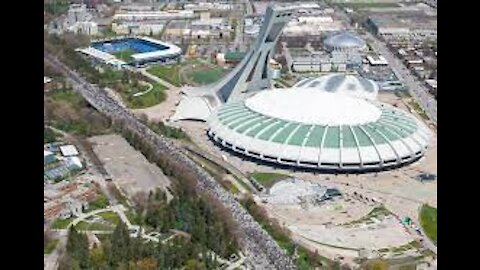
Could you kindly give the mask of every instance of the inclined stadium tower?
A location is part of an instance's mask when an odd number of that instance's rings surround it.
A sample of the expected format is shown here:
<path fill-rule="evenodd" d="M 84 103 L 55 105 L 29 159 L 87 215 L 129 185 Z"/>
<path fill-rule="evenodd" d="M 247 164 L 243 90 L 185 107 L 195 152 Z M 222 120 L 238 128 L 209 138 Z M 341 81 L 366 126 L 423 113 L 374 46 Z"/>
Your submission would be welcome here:
<path fill-rule="evenodd" d="M 429 144 L 431 133 L 423 123 L 413 116 L 393 106 L 379 102 L 376 98 L 378 87 L 375 82 L 354 75 L 332 74 L 316 78 L 308 78 L 287 89 L 272 89 L 268 63 L 273 54 L 274 46 L 282 29 L 292 16 L 293 9 L 271 6 L 266 11 L 265 19 L 257 41 L 237 67 L 219 82 L 210 86 L 184 90 L 186 95 L 178 107 L 173 120 L 187 119 L 206 120 L 209 127 L 207 135 L 220 146 L 249 157 L 275 164 L 337 172 L 364 171 L 371 171 L 397 167 L 414 162 L 423 156 Z"/>

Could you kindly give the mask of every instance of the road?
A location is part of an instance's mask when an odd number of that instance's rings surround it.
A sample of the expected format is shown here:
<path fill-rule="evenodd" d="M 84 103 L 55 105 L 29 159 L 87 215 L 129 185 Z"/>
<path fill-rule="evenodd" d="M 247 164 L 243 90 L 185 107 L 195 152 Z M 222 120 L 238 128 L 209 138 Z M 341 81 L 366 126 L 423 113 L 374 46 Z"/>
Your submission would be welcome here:
<path fill-rule="evenodd" d="M 414 77 L 398 57 L 394 55 L 386 45 L 385 43 L 369 32 L 365 31 L 367 36 L 371 40 L 370 44 L 373 50 L 384 56 L 392 70 L 398 78 L 400 80 L 404 82 L 412 96 L 416 99 L 432 121 L 436 124 L 437 120 L 437 103 L 433 96 L 430 94 L 425 86 Z M 351 21 L 349 16 L 343 9 L 337 8 L 336 13 L 340 18 L 347 22 Z"/>
<path fill-rule="evenodd" d="M 241 233 L 238 239 L 249 262 L 253 264 L 260 269 L 297 269 L 292 260 L 278 244 L 242 206 L 238 201 L 201 167 L 185 155 L 173 141 L 157 134 L 144 124 L 130 111 L 122 107 L 103 90 L 87 81 L 78 73 L 67 66 L 47 51 L 44 51 L 44 63 L 52 67 L 65 76 L 75 91 L 79 92 L 90 105 L 111 119 L 123 129 L 137 136 L 150 147 L 155 155 L 164 157 L 174 169 L 181 169 L 195 177 L 196 183 L 195 188 L 199 193 L 207 195 L 216 200 L 230 212 L 232 220 L 238 227 Z"/>
<path fill-rule="evenodd" d="M 370 33 L 367 32 L 367 35 L 371 40 L 370 44 L 375 51 L 383 55 L 390 65 L 391 69 L 399 79 L 405 83 L 413 97 L 418 101 L 429 117 L 431 119 L 436 123 L 437 121 L 437 102 L 434 98 L 429 92 L 422 82 L 418 81 L 414 75 L 408 70 L 399 58 L 398 58 L 391 52 L 383 41 L 381 41 Z"/>

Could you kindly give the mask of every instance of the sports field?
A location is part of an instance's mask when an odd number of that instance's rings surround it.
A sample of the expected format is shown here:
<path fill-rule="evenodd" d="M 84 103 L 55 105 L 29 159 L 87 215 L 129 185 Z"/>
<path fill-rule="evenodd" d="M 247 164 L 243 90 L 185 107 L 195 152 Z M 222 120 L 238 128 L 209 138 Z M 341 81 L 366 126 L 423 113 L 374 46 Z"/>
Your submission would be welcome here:
<path fill-rule="evenodd" d="M 134 50 L 130 49 L 125 49 L 127 50 L 124 50 L 112 53 L 117 58 L 126 62 L 130 62 L 131 61 L 135 59 L 132 56 L 132 55 L 138 53 Z"/>

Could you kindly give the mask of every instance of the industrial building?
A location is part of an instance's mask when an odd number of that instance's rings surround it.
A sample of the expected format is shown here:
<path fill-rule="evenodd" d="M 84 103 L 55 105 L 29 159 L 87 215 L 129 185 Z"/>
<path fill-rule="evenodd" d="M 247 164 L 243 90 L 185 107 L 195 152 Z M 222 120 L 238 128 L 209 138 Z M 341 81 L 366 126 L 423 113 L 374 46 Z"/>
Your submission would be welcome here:
<path fill-rule="evenodd" d="M 368 16 L 367 25 L 373 33 L 386 39 L 402 37 L 408 38 L 423 39 L 427 38 L 432 39 L 437 39 L 437 18 L 436 14 L 431 14 L 422 10 L 398 10 L 400 11 L 384 12 L 371 12 Z"/>
<path fill-rule="evenodd" d="M 334 33 L 324 39 L 322 45 L 323 49 L 319 50 L 316 50 L 308 43 L 305 49 L 299 49 L 293 48 L 283 50 L 288 64 L 292 71 L 299 72 L 329 72 L 336 71 L 341 72 L 354 69 L 360 67 L 362 64 L 363 55 L 366 48 L 366 44 L 364 40 L 352 33 L 346 32 L 340 32 L 338 33 Z"/>
<path fill-rule="evenodd" d="M 320 15 L 316 16 L 312 15 L 307 16 L 300 16 L 288 23 L 283 32 L 283 35 L 288 36 L 313 36 L 322 34 L 328 32 L 340 31 L 345 28 L 341 21 L 335 20 L 330 16 L 324 15 Z"/>
<path fill-rule="evenodd" d="M 112 26 L 112 31 L 119 35 L 159 35 L 162 31 L 164 27 L 164 23 L 153 23 L 133 22 L 127 22 L 123 23 L 112 23 L 111 28 Z"/>
<path fill-rule="evenodd" d="M 145 21 L 143 22 L 150 21 L 166 20 L 179 19 L 190 19 L 196 16 L 192 10 L 170 10 L 166 11 L 154 10 L 150 10 L 146 11 L 120 11 L 113 16 L 113 21 L 118 21 L 122 22 L 129 21 Z"/>

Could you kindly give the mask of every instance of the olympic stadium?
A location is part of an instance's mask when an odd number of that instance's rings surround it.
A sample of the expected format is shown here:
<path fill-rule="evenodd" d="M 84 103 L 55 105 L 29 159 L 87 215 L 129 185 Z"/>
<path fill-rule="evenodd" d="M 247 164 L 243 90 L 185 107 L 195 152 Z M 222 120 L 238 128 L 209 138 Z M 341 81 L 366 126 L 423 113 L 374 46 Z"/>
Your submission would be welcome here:
<path fill-rule="evenodd" d="M 263 160 L 286 165 L 331 170 L 360 170 L 392 167 L 411 162 L 422 156 L 428 145 L 429 131 L 421 122 L 414 117 L 392 106 L 371 100 L 336 91 L 328 92 L 312 83 L 287 89 L 264 90 L 242 101 L 227 103 L 211 116 L 209 123 L 209 135 L 219 144 L 241 154 Z"/>
<path fill-rule="evenodd" d="M 271 78 L 267 65 L 281 30 L 292 13 L 282 8 L 268 8 L 265 21 L 256 43 L 232 72 L 218 83 L 201 88 L 187 89 L 174 117 L 178 120 L 205 120 L 208 125 L 208 136 L 218 145 L 246 157 L 280 165 L 339 172 L 380 170 L 397 167 L 414 162 L 423 156 L 428 147 L 431 133 L 425 125 L 412 115 L 393 106 L 377 101 L 378 86 L 375 82 L 356 75 L 332 74 L 314 78 L 305 78 L 290 88 L 272 89 Z"/>
<path fill-rule="evenodd" d="M 164 62 L 175 59 L 181 55 L 182 51 L 178 46 L 147 37 L 126 37 L 92 42 L 91 47 L 79 49 L 76 50 L 93 58 L 105 63 L 120 67 L 125 65 L 129 65 L 137 67 L 150 63 L 159 62 Z"/>

